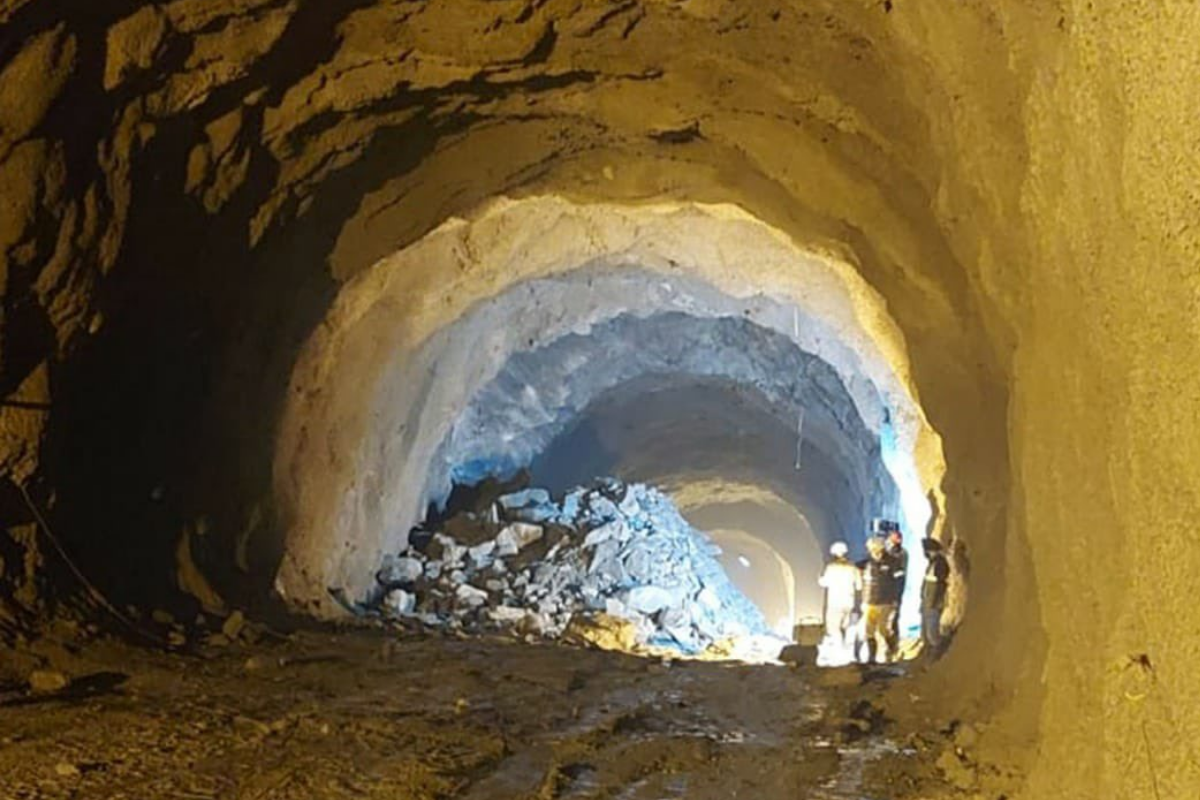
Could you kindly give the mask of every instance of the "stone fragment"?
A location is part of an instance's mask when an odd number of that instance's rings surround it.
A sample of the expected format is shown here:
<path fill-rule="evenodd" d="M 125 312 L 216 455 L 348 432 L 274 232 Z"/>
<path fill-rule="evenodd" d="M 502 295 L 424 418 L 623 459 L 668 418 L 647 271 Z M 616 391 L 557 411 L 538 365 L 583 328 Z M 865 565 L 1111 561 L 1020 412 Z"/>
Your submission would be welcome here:
<path fill-rule="evenodd" d="M 433 538 L 442 545 L 442 549 L 441 560 L 446 564 L 452 564 L 460 562 L 465 558 L 467 551 L 466 547 L 457 543 L 456 541 L 442 534 L 438 534 Z"/>
<path fill-rule="evenodd" d="M 34 670 L 28 677 L 29 688 L 35 694 L 47 694 L 61 691 L 69 686 L 71 680 L 64 673 L 54 670 Z"/>
<path fill-rule="evenodd" d="M 653 568 L 654 564 L 652 555 L 645 546 L 635 545 L 624 554 L 623 565 L 631 580 L 641 583 L 650 582 L 653 578 Z"/>
<path fill-rule="evenodd" d="M 73 764 L 64 761 L 56 764 L 54 768 L 55 773 L 60 777 L 68 778 L 81 776 L 81 772 L 78 767 Z"/>
<path fill-rule="evenodd" d="M 236 640 L 242 632 L 245 625 L 245 618 L 241 611 L 235 610 L 224 622 L 222 626 L 222 634 L 231 641 Z"/>
<path fill-rule="evenodd" d="M 590 531 L 586 536 L 583 543 L 584 548 L 592 547 L 615 538 L 620 538 L 625 526 L 619 519 L 610 523 L 601 526 Z"/>
<path fill-rule="evenodd" d="M 615 519 L 619 513 L 619 509 L 615 503 L 600 493 L 594 492 L 588 496 L 588 503 L 589 515 L 594 521 L 601 522 L 606 522 Z"/>
<path fill-rule="evenodd" d="M 526 610 L 511 606 L 501 605 L 488 610 L 488 615 L 493 621 L 509 623 L 515 623 L 520 621 L 525 617 L 528 612 Z"/>
<path fill-rule="evenodd" d="M 953 738 L 955 745 L 962 750 L 971 750 L 977 746 L 979 738 L 979 731 L 975 726 L 969 723 L 960 723 L 955 727 Z"/>
<path fill-rule="evenodd" d="M 645 614 L 653 614 L 671 605 L 674 599 L 671 593 L 661 587 L 650 585 L 633 587 L 625 594 L 623 601 L 628 607 Z"/>
<path fill-rule="evenodd" d="M 473 514 L 467 513 L 452 517 L 443 523 L 443 533 L 461 546 L 471 547 L 493 540 L 496 533 L 496 526 L 485 519 L 477 519 Z"/>
<path fill-rule="evenodd" d="M 491 540 L 472 547 L 468 549 L 468 555 L 475 568 L 480 569 L 489 566 L 494 558 L 494 552 L 496 548 L 496 542 Z"/>
<path fill-rule="evenodd" d="M 425 568 L 421 561 L 415 557 L 389 557 L 376 575 L 378 583 L 385 586 L 405 586 L 414 582 L 424 574 Z"/>
<path fill-rule="evenodd" d="M 962 760 L 952 749 L 945 749 L 937 760 L 936 765 L 941 772 L 946 781 L 961 790 L 966 791 L 973 789 L 978 783 L 978 776 L 975 768 Z"/>
<path fill-rule="evenodd" d="M 777 659 L 783 663 L 801 665 L 811 665 L 816 663 L 817 649 L 812 646 L 793 643 L 782 648 Z"/>
<path fill-rule="evenodd" d="M 396 615 L 405 616 L 412 614 L 416 606 L 416 595 L 402 589 L 397 588 L 391 590 L 385 595 L 383 603 L 385 608 Z"/>
<path fill-rule="evenodd" d="M 542 506 L 551 504 L 551 496 L 548 491 L 538 488 L 530 488 L 524 490 L 504 495 L 497 500 L 505 511 L 533 506 Z"/>
<path fill-rule="evenodd" d="M 689 614 L 683 609 L 668 607 L 659 612 L 657 620 L 660 629 L 687 650 L 693 650 L 696 646 L 695 633 L 691 623 Z"/>
<path fill-rule="evenodd" d="M 588 567 L 588 572 L 592 574 L 611 574 L 616 570 L 618 561 L 618 542 L 606 540 L 594 548 L 591 561 Z"/>
<path fill-rule="evenodd" d="M 705 586 L 696 594 L 696 601 L 702 606 L 714 611 L 720 608 L 720 601 L 715 592 L 710 588 Z"/>
<path fill-rule="evenodd" d="M 507 526 L 497 535 L 495 542 L 497 555 L 505 557 L 515 555 L 528 545 L 542 538 L 544 529 L 539 525 L 517 522 Z"/>
<path fill-rule="evenodd" d="M 624 497 L 618 507 L 620 512 L 627 517 L 635 517 L 641 510 L 640 502 L 642 494 L 637 485 L 631 485 L 627 487 Z"/>
<path fill-rule="evenodd" d="M 626 651 L 633 650 L 638 643 L 637 630 L 635 624 L 627 620 L 601 613 L 590 617 L 576 616 L 569 622 L 564 633 L 564 639 L 581 644 L 589 644 L 600 649 Z"/>
<path fill-rule="evenodd" d="M 629 608 L 620 600 L 614 597 L 607 597 L 605 601 L 604 611 L 611 616 L 624 618 L 628 618 L 631 612 Z"/>
<path fill-rule="evenodd" d="M 584 490 L 575 490 L 567 495 L 564 499 L 562 505 L 562 509 L 559 519 L 565 524 L 574 525 L 579 517 L 582 502 L 585 495 Z"/>
<path fill-rule="evenodd" d="M 456 591 L 456 598 L 461 602 L 472 608 L 481 606 L 487 602 L 488 596 L 487 592 L 467 583 L 464 583 L 459 585 Z"/>

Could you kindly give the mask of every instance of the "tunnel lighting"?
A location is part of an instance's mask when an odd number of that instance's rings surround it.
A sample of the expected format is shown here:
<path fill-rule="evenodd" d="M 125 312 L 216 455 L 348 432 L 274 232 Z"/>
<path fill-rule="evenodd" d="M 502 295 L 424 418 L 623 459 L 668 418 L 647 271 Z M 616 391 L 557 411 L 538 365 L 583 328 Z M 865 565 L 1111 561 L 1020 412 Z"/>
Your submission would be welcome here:
<path fill-rule="evenodd" d="M 743 555 L 739 555 L 738 560 L 741 565 L 746 568 L 751 568 L 751 563 L 749 559 Z"/>

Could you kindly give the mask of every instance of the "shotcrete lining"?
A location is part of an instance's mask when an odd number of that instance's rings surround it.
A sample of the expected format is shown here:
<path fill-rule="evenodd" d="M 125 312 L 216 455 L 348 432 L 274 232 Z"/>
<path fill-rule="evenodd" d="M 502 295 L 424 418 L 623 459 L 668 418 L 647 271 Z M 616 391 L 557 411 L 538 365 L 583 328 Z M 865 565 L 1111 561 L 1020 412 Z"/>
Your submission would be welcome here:
<path fill-rule="evenodd" d="M 835 450 L 830 452 L 808 440 L 803 445 L 800 469 L 796 465 L 795 417 L 775 412 L 757 390 L 725 380 L 652 375 L 618 387 L 595 400 L 563 434 L 552 442 L 532 463 L 533 481 L 561 489 L 607 474 L 657 485 L 706 477 L 764 486 L 810 515 L 825 542 L 863 532 L 871 515 L 895 513 L 898 506 L 896 490 L 878 457 L 877 448 L 847 455 Z"/>
<path fill-rule="evenodd" d="M 569 334 L 542 348 L 515 354 L 497 376 L 477 393 L 458 419 L 433 460 L 423 501 L 440 502 L 449 492 L 450 478 L 467 483 L 534 464 L 534 482 L 559 491 L 606 474 L 623 475 L 636 464 L 643 467 L 634 479 L 654 483 L 657 476 L 644 468 L 650 451 L 665 454 L 658 470 L 692 469 L 719 472 L 723 461 L 766 474 L 774 470 L 782 490 L 794 495 L 788 484 L 825 484 L 827 493 L 807 491 L 807 503 L 828 506 L 837 524 L 821 524 L 822 529 L 850 534 L 862 530 L 869 515 L 897 515 L 895 487 L 880 458 L 879 437 L 867 430 L 834 370 L 801 350 L 791 340 L 740 317 L 700 318 L 671 313 L 642 318 L 624 315 L 592 328 L 588 335 Z M 724 424 L 732 441 L 706 453 L 697 452 L 696 442 L 713 440 L 718 422 Z M 804 480 L 797 477 L 797 435 L 804 438 Z M 759 451 L 738 439 L 765 431 Z M 691 428 L 664 424 L 692 417 Z M 738 452 L 755 452 L 749 463 L 739 463 Z M 675 438 L 659 441 L 664 432 Z"/>

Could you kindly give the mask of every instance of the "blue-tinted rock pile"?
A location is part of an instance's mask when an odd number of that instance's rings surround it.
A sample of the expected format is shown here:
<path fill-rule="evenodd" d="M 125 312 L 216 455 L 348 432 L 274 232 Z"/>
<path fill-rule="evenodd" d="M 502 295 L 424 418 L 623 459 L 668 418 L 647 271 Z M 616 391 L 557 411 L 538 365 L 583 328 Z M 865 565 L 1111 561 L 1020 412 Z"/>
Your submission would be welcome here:
<path fill-rule="evenodd" d="M 407 551 L 388 558 L 378 573 L 380 609 L 386 614 L 449 629 L 509 628 L 527 634 L 556 639 L 581 619 L 625 620 L 637 644 L 695 655 L 743 638 L 771 636 L 759 610 L 735 588 L 716 559 L 719 549 L 684 520 L 666 494 L 644 485 L 608 481 L 589 489 L 579 488 L 556 500 L 545 490 L 529 489 L 502 496 L 483 511 L 460 514 L 443 522 L 435 533 L 415 534 Z"/>

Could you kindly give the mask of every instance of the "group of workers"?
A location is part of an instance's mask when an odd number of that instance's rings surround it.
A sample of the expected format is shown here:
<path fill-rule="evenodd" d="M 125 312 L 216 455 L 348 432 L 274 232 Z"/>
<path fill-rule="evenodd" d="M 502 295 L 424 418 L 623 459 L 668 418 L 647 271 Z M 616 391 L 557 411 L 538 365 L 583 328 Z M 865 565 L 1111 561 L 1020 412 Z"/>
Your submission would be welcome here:
<path fill-rule="evenodd" d="M 890 522 L 867 539 L 868 557 L 856 563 L 849 561 L 849 548 L 845 542 L 836 542 L 830 547 L 831 558 L 818 581 L 826 592 L 825 617 L 826 641 L 850 654 L 850 659 L 856 661 L 861 659 L 861 645 L 865 642 L 867 663 L 875 663 L 882 641 L 886 662 L 896 661 L 899 653 L 899 611 L 906 584 L 909 558 L 898 526 Z M 940 621 L 945 605 L 950 568 L 939 541 L 926 537 L 921 543 L 927 562 L 921 590 L 921 636 L 924 647 L 935 656 L 941 653 L 943 643 Z"/>

